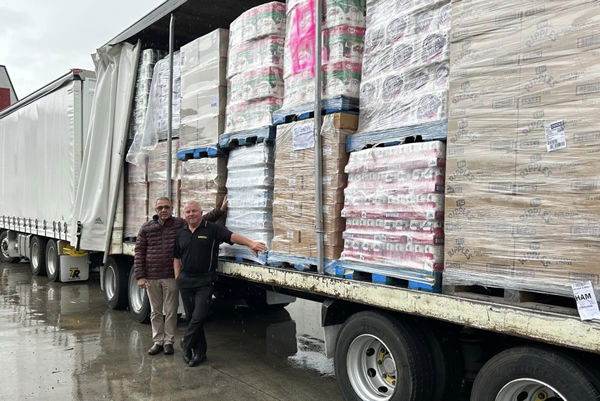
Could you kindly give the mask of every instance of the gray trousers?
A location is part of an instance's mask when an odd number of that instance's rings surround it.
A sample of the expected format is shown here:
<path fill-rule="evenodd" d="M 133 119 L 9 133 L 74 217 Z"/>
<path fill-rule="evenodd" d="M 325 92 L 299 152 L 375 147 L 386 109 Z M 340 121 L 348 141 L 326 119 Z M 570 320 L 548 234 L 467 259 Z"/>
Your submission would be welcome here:
<path fill-rule="evenodd" d="M 148 280 L 148 284 L 146 288 L 151 308 L 151 318 L 152 334 L 154 343 L 161 345 L 174 343 L 174 339 L 177 322 L 177 315 L 179 296 L 177 286 L 174 278 L 168 279 Z"/>

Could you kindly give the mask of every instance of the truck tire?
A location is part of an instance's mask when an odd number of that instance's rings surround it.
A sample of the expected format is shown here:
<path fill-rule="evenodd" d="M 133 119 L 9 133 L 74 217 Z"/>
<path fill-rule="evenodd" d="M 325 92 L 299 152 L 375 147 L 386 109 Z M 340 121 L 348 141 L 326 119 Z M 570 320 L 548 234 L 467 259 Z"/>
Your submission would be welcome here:
<path fill-rule="evenodd" d="M 128 295 L 129 305 L 129 309 L 134 319 L 140 323 L 144 323 L 145 324 L 150 322 L 150 303 L 145 289 L 141 289 L 138 287 L 134 272 L 134 267 L 132 266 L 129 276 Z"/>
<path fill-rule="evenodd" d="M 30 263 L 31 271 L 33 276 L 40 276 L 46 274 L 46 259 L 45 255 L 46 245 L 47 239 L 37 236 L 33 236 L 31 239 L 30 246 L 31 254 Z"/>
<path fill-rule="evenodd" d="M 340 331 L 336 345 L 334 361 L 338 386 L 345 401 L 371 400 L 416 401 L 430 400 L 432 390 L 431 375 L 428 352 L 421 341 L 422 333 L 414 326 L 403 323 L 384 313 L 366 312 L 359 312 L 348 319 Z"/>
<path fill-rule="evenodd" d="M 124 259 L 114 256 L 109 256 L 104 267 L 104 276 L 103 280 L 104 284 L 104 288 L 103 292 L 105 302 L 109 308 L 114 310 L 123 309 L 127 306 L 127 290 L 129 275 L 129 268 L 126 264 Z"/>
<path fill-rule="evenodd" d="M 60 258 L 58 252 L 58 247 L 56 241 L 53 239 L 48 239 L 46 246 L 45 254 L 46 270 L 47 276 L 50 281 L 55 282 L 59 281 L 60 275 Z"/>
<path fill-rule="evenodd" d="M 585 368 L 574 359 L 559 351 L 533 347 L 516 347 L 502 352 L 491 358 L 481 369 L 474 382 L 471 395 L 471 401 L 545 400 L 562 401 L 600 401 L 600 393 L 593 383 L 593 379 L 587 372 Z"/>
<path fill-rule="evenodd" d="M 442 332 L 443 326 L 434 331 L 435 325 L 425 325 L 422 329 L 427 348 L 431 357 L 432 374 L 433 382 L 431 401 L 442 401 L 458 399 L 458 393 L 460 392 L 464 370 L 463 359 L 460 349 L 460 345 L 457 338 Z"/>
<path fill-rule="evenodd" d="M 5 263 L 11 263 L 16 262 L 18 258 L 10 257 L 8 253 L 9 246 L 8 237 L 8 233 L 7 231 L 3 231 L 1 232 L 0 233 L 0 262 Z"/>

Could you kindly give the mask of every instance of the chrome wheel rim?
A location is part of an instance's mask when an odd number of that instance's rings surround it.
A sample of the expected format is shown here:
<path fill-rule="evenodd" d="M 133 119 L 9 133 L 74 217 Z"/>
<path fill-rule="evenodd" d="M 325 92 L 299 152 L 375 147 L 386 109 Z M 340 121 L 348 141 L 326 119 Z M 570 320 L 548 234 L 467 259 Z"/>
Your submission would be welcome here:
<path fill-rule="evenodd" d="M 0 244 L 0 249 L 3 256 L 8 259 L 10 256 L 8 252 L 9 246 L 9 242 L 7 237 L 5 236 L 2 240 Z"/>
<path fill-rule="evenodd" d="M 39 245 L 37 241 L 35 241 L 31 246 L 31 263 L 33 270 L 37 270 L 39 266 Z"/>
<path fill-rule="evenodd" d="M 52 246 L 48 248 L 47 259 L 47 271 L 49 276 L 54 276 L 57 270 L 58 264 L 58 255 L 54 246 Z"/>
<path fill-rule="evenodd" d="M 116 275 L 114 271 L 114 267 L 110 265 L 106 267 L 104 279 L 105 291 L 108 299 L 111 300 L 114 298 L 116 285 Z"/>
<path fill-rule="evenodd" d="M 395 361 L 386 344 L 377 337 L 369 334 L 364 334 L 356 338 L 350 345 L 346 356 L 347 373 L 355 393 L 363 400 L 370 401 L 376 401 L 389 400 L 394 393 L 396 385 L 397 369 Z"/>
<path fill-rule="evenodd" d="M 136 313 L 139 313 L 143 307 L 144 301 L 145 292 L 146 290 L 137 286 L 137 282 L 132 274 L 133 279 L 130 279 L 129 291 L 130 305 L 131 309 Z"/>
<path fill-rule="evenodd" d="M 520 378 L 507 383 L 498 393 L 494 401 L 544 401 L 548 400 L 555 401 L 568 401 L 566 397 L 565 397 L 554 388 L 545 382 L 536 379 L 526 378 Z"/>

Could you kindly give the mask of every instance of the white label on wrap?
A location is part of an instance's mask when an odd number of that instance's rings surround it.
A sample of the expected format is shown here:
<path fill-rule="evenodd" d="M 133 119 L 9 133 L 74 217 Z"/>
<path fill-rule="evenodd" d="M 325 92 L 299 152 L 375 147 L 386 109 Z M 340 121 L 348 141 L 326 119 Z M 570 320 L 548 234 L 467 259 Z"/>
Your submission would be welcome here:
<path fill-rule="evenodd" d="M 292 231 L 288 231 L 287 233 L 287 237 L 288 239 L 292 239 L 293 237 L 293 233 Z"/>
<path fill-rule="evenodd" d="M 218 103 L 218 97 L 216 96 L 212 96 L 214 97 L 211 97 L 210 103 L 211 107 L 217 107 Z"/>
<path fill-rule="evenodd" d="M 288 208 L 288 212 L 294 212 L 294 207 L 293 205 L 289 205 Z"/>
<path fill-rule="evenodd" d="M 323 208 L 323 212 L 324 214 L 328 214 L 329 212 L 329 207 L 328 205 L 324 205 Z"/>
<path fill-rule="evenodd" d="M 324 156 L 328 156 L 332 155 L 332 148 L 328 147 L 326 147 L 322 149 L 322 153 Z"/>
<path fill-rule="evenodd" d="M 573 293 L 577 303 L 577 307 L 580 315 L 581 320 L 585 320 L 600 319 L 600 313 L 594 292 L 592 284 L 590 281 L 572 283 Z"/>
<path fill-rule="evenodd" d="M 296 159 L 298 158 L 298 154 L 295 152 L 290 152 L 290 159 Z"/>
<path fill-rule="evenodd" d="M 292 178 L 288 181 L 289 186 L 295 186 L 296 184 L 296 179 Z"/>
<path fill-rule="evenodd" d="M 547 151 L 549 152 L 566 148 L 567 147 L 564 120 L 560 120 L 558 121 L 552 122 L 545 125 L 545 132 L 547 144 Z"/>
<path fill-rule="evenodd" d="M 323 176 L 323 184 L 326 185 L 331 185 L 332 181 L 332 177 L 330 176 Z"/>
<path fill-rule="evenodd" d="M 314 124 L 311 120 L 311 122 L 297 125 L 293 127 L 293 150 L 296 151 L 310 148 L 314 148 Z"/>

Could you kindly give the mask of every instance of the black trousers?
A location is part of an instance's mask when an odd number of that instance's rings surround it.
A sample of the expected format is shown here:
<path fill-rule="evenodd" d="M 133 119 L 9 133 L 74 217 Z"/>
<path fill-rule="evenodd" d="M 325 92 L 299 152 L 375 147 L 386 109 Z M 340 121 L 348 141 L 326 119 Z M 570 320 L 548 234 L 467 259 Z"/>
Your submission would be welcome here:
<path fill-rule="evenodd" d="M 208 313 L 213 291 L 212 285 L 192 288 L 180 288 L 185 313 L 188 320 L 188 326 L 185 334 L 183 338 L 183 348 L 192 350 L 198 355 L 206 356 L 207 346 L 204 328 L 204 323 Z"/>

